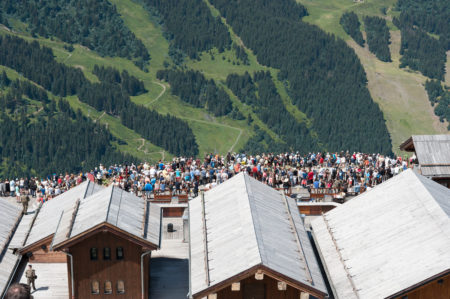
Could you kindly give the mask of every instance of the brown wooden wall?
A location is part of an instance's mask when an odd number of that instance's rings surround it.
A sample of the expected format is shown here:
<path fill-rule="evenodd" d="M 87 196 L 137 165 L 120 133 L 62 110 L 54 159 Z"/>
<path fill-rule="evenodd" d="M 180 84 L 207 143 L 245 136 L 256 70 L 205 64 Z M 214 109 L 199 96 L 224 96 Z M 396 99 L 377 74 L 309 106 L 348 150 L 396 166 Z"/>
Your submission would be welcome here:
<path fill-rule="evenodd" d="M 321 215 L 322 213 L 326 213 L 336 207 L 332 205 L 318 205 L 316 206 L 299 206 L 299 210 L 301 214 L 310 215 Z"/>
<path fill-rule="evenodd" d="M 83 299 L 116 298 L 141 298 L 141 284 L 140 257 L 143 252 L 141 247 L 110 232 L 100 232 L 76 244 L 69 248 L 69 252 L 73 255 L 75 288 L 75 298 Z M 148 291 L 150 255 L 147 255 L 144 261 L 144 268 L 145 298 L 148 298 Z M 100 294 L 91 294 L 91 282 L 96 279 L 100 285 Z M 117 282 L 122 279 L 125 284 L 125 294 L 117 294 Z M 103 260 L 103 247 L 111 247 L 111 260 Z M 98 249 L 98 260 L 94 261 L 90 260 L 90 248 L 95 247 Z M 113 294 L 104 294 L 104 285 L 107 280 L 111 281 Z M 123 247 L 124 253 L 124 260 L 116 260 L 116 247 Z M 69 286 L 69 294 L 71 294 L 70 263 L 68 260 Z"/>
<path fill-rule="evenodd" d="M 49 239 L 32 248 L 31 247 L 29 251 L 27 251 L 32 253 L 32 255 L 29 259 L 30 262 L 35 263 L 65 263 L 67 259 L 65 254 L 60 252 L 50 251 L 51 239 Z"/>
<path fill-rule="evenodd" d="M 396 299 L 404 298 L 405 295 L 409 299 L 450 299 L 450 273 L 444 277 L 434 280 L 430 282 L 425 285 L 405 294 L 398 297 Z"/>
<path fill-rule="evenodd" d="M 185 209 L 184 207 L 162 207 L 163 215 L 163 217 L 182 217 Z"/>
<path fill-rule="evenodd" d="M 256 280 L 254 275 L 251 276 L 241 281 L 240 291 L 232 291 L 230 285 L 223 289 L 217 292 L 217 299 L 245 299 L 249 298 L 260 299 L 300 299 L 300 290 L 294 288 L 288 285 L 286 291 L 282 291 L 278 290 L 277 282 L 278 281 L 264 274 L 264 280 Z M 261 288 L 261 286 L 264 290 L 264 297 L 259 297 L 256 290 Z M 246 293 L 251 293 L 252 297 L 245 296 Z"/>

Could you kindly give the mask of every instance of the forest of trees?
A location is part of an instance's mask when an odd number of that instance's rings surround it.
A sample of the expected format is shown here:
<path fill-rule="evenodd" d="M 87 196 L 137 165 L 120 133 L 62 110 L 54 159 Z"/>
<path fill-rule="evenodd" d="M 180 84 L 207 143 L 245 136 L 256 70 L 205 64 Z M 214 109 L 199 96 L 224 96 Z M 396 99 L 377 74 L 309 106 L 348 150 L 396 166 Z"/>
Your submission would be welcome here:
<path fill-rule="evenodd" d="M 378 17 L 365 16 L 363 19 L 367 36 L 367 43 L 369 47 L 370 52 L 376 55 L 376 57 L 382 61 L 387 62 L 392 62 L 391 58 L 389 46 L 390 42 L 390 34 L 385 19 Z"/>
<path fill-rule="evenodd" d="M 235 52 L 237 59 L 241 61 L 244 65 L 248 65 L 250 64 L 249 61 L 248 56 L 245 50 L 242 46 L 239 46 L 235 44 L 233 44 L 233 48 Z"/>
<path fill-rule="evenodd" d="M 223 88 L 219 88 L 212 79 L 208 80 L 198 71 L 189 70 L 185 71 L 177 70 L 168 70 L 166 69 L 157 71 L 157 78 L 168 82 L 171 86 L 171 93 L 179 97 L 183 101 L 192 105 L 198 108 L 205 108 L 216 116 L 222 116 L 231 112 L 233 108 L 232 103 L 228 95 Z"/>
<path fill-rule="evenodd" d="M 0 37 L 0 64 L 14 69 L 30 80 L 37 83 L 54 94 L 59 96 L 78 95 L 79 99 L 100 111 L 105 111 L 111 115 L 120 117 L 122 123 L 126 126 L 140 134 L 146 139 L 175 155 L 194 155 L 198 153 L 198 147 L 193 133 L 186 121 L 167 115 L 161 115 L 156 112 L 135 104 L 131 101 L 127 92 L 123 90 L 119 84 L 106 82 L 96 83 L 90 83 L 84 76 L 81 70 L 56 62 L 51 49 L 41 46 L 36 42 L 29 43 L 20 38 L 8 36 Z"/>
<path fill-rule="evenodd" d="M 256 55 L 259 63 L 280 69 L 279 79 L 285 82 L 294 104 L 312 120 L 313 127 L 325 149 L 332 151 L 346 149 L 353 151 L 391 153 L 392 147 L 390 138 L 383 115 L 378 105 L 373 102 L 367 88 L 367 80 L 364 69 L 355 53 L 344 41 L 324 32 L 315 26 L 302 22 L 301 17 L 307 14 L 305 8 L 292 0 L 269 1 L 263 0 L 211 0 L 210 2 L 218 9 L 242 40 Z"/>
<path fill-rule="evenodd" d="M 340 23 L 346 33 L 350 35 L 356 43 L 363 47 L 365 42 L 362 35 L 360 28 L 360 23 L 357 15 L 353 12 L 346 12 L 341 16 L 340 21 Z"/>
<path fill-rule="evenodd" d="M 425 84 L 425 88 L 427 92 L 429 100 L 434 107 L 434 111 L 437 116 L 439 116 L 441 122 L 445 120 L 450 123 L 450 90 L 443 88 L 439 80 L 427 80 Z M 450 124 L 448 126 L 448 130 L 450 130 Z"/>
<path fill-rule="evenodd" d="M 111 143 L 116 139 L 101 125 L 96 124 L 82 115 L 80 111 L 74 112 L 66 101 L 62 100 L 54 101 L 49 101 L 45 91 L 26 81 L 10 80 L 3 71 L 0 77 L 0 122 L 1 126 L 0 135 L 0 177 L 16 177 L 34 175 L 45 176 L 55 172 L 70 172 L 89 171 L 100 163 L 131 162 L 132 158 L 115 150 Z M 38 113 L 28 114 L 29 109 L 32 105 L 27 98 L 41 102 L 43 109 Z M 9 105 L 14 102 L 13 106 Z"/>
<path fill-rule="evenodd" d="M 232 74 L 227 77 L 227 85 L 240 100 L 251 107 L 261 120 L 265 124 L 282 139 L 291 150 L 308 151 L 320 150 L 315 140 L 311 137 L 307 128 L 304 123 L 299 123 L 286 109 L 273 81 L 270 72 L 259 71 L 254 73 L 253 78 L 247 72 L 243 75 Z M 249 145 L 246 150 L 250 149 Z"/>
<path fill-rule="evenodd" d="M 221 52 L 230 47 L 231 43 L 231 37 L 226 27 L 221 21 L 219 17 L 213 17 L 210 10 L 203 0 L 136 0 L 143 3 L 151 13 L 156 13 L 161 20 L 165 33 L 166 38 L 171 42 L 171 46 L 180 50 L 191 58 L 197 58 L 200 52 L 209 50 L 215 47 Z M 176 50 L 172 48 L 171 55 L 176 55 Z"/>
<path fill-rule="evenodd" d="M 122 90 L 126 91 L 130 96 L 136 96 L 147 92 L 142 81 L 131 75 L 125 70 L 120 73 L 118 70 L 111 67 L 106 67 L 95 65 L 93 69 L 93 73 L 98 77 L 100 81 L 110 83 L 115 83 L 121 86 Z"/>
<path fill-rule="evenodd" d="M 125 25 L 115 7 L 111 3 L 106 0 L 49 0 L 45 1 L 25 0 L 4 0 L 0 2 L 0 10 L 29 24 L 28 29 L 32 34 L 47 37 L 54 36 L 70 44 L 78 43 L 91 49 L 102 55 L 111 56 L 119 56 L 134 60 L 137 66 L 143 68 L 148 63 L 150 56 L 146 48 L 143 44 Z"/>
<path fill-rule="evenodd" d="M 397 9 L 401 12 L 399 18 L 394 18 L 393 22 L 401 31 L 401 47 L 400 54 L 404 56 L 401 57 L 401 67 L 410 67 L 411 69 L 419 71 L 426 76 L 436 79 L 443 80 L 445 72 L 446 51 L 450 49 L 450 2 L 446 0 L 428 0 L 424 1 L 418 0 L 399 0 L 397 3 Z M 436 35 L 432 37 L 429 33 Z"/>

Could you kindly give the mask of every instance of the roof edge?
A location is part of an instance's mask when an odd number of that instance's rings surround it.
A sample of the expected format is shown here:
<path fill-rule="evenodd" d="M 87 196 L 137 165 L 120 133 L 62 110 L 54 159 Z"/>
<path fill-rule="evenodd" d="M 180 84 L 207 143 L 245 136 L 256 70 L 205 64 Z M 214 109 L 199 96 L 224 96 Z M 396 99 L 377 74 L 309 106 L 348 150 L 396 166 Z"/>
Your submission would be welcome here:
<path fill-rule="evenodd" d="M 135 244 L 153 250 L 159 249 L 158 245 L 138 237 L 127 232 L 107 222 L 103 222 L 88 230 L 62 242 L 58 244 L 54 244 L 53 247 L 54 251 L 62 250 L 63 249 L 74 245 L 78 243 L 87 238 L 99 233 L 99 230 L 106 230 Z"/>

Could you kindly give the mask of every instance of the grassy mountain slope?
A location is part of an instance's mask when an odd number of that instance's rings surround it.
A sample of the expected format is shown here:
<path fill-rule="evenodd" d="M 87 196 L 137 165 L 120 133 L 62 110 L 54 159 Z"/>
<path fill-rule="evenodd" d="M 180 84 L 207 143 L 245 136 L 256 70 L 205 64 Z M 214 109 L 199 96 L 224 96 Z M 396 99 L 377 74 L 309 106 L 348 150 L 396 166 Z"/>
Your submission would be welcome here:
<path fill-rule="evenodd" d="M 229 74 L 269 70 L 279 93 L 287 110 L 299 122 L 304 122 L 309 129 L 312 137 L 317 139 L 311 120 L 293 104 L 284 85 L 277 78 L 278 70 L 260 65 L 252 51 L 245 46 L 223 17 L 222 22 L 226 25 L 234 43 L 244 47 L 249 59 L 249 65 L 240 64 L 233 49 L 219 53 L 217 49 L 200 53 L 200 59 L 185 59 L 185 68 L 201 71 L 207 79 L 212 79 L 229 94 L 233 103 L 245 117 L 250 116 L 254 121 L 250 126 L 246 120 L 236 120 L 227 116 L 215 117 L 203 109 L 192 107 L 171 94 L 170 84 L 156 80 L 156 72 L 172 62 L 169 56 L 169 43 L 163 35 L 163 29 L 142 6 L 133 0 L 108 0 L 115 5 L 125 24 L 142 42 L 150 54 L 151 58 L 148 72 L 141 71 L 131 60 L 117 57 L 104 57 L 80 45 L 74 45 L 74 49 L 71 53 L 66 49 L 68 44 L 53 38 L 32 37 L 26 30 L 27 25 L 11 18 L 9 22 L 13 31 L 0 26 L 0 34 L 13 34 L 28 40 L 36 40 L 41 44 L 51 48 L 56 56 L 57 61 L 82 69 L 85 76 L 93 82 L 99 81 L 92 72 L 94 65 L 111 66 L 120 70 L 126 70 L 132 75 L 143 81 L 148 92 L 131 98 L 134 102 L 153 109 L 162 114 L 170 114 L 187 121 L 193 131 L 199 146 L 199 156 L 211 152 L 225 153 L 229 151 L 239 151 L 254 134 L 253 125 L 257 125 L 275 140 L 280 140 L 278 136 L 259 119 L 250 106 L 243 103 L 226 87 L 225 80 Z M 393 151 L 397 150 L 399 144 L 412 134 L 426 134 L 446 132 L 446 124 L 442 124 L 434 114 L 423 87 L 426 78 L 418 73 L 399 68 L 399 53 L 400 33 L 390 22 L 397 13 L 389 9 L 395 4 L 396 0 L 367 0 L 363 3 L 355 3 L 350 0 L 296 0 L 308 9 L 309 15 L 303 20 L 317 25 L 325 31 L 333 33 L 347 41 L 359 57 L 367 74 L 371 96 L 379 105 L 383 112 L 393 142 Z M 387 8 L 387 19 L 391 34 L 391 49 L 392 63 L 381 62 L 365 48 L 361 48 L 348 37 L 339 24 L 339 19 L 344 11 L 353 10 L 359 15 L 381 16 L 381 7 Z M 130 154 L 140 160 L 154 160 L 171 158 L 170 154 L 123 125 L 119 119 L 99 111 L 79 101 L 75 95 L 67 98 L 73 108 L 82 110 L 83 114 L 105 125 L 117 140 L 113 145 L 121 151 Z M 214 16 L 219 16 L 219 12 L 208 1 L 204 0 Z M 21 76 L 12 70 L 0 66 L 0 70 L 7 69 L 9 77 Z"/>
<path fill-rule="evenodd" d="M 392 23 L 392 18 L 400 13 L 393 10 L 396 0 L 366 0 L 362 3 L 356 3 L 350 0 L 296 0 L 307 7 L 309 14 L 304 20 L 318 26 L 324 30 L 344 39 L 354 49 L 362 63 L 367 74 L 369 91 L 382 110 L 392 139 L 394 152 L 399 152 L 398 146 L 412 134 L 429 134 L 448 133 L 446 123 L 441 123 L 435 115 L 425 92 L 424 85 L 427 78 L 418 72 L 399 68 L 400 32 Z M 390 49 L 393 62 L 387 63 L 378 60 L 368 49 L 367 45 L 363 48 L 356 44 L 344 31 L 339 23 L 340 16 L 347 11 L 354 11 L 361 20 L 364 15 L 386 17 L 391 36 L 391 42 Z M 383 16 L 381 8 L 386 8 L 387 14 Z"/>

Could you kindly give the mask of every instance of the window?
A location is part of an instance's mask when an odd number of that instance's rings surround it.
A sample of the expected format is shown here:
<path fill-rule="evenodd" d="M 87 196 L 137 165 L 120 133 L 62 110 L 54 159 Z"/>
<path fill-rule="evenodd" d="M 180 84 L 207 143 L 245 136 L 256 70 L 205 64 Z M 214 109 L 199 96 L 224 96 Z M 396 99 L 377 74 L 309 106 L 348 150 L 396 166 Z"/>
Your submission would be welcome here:
<path fill-rule="evenodd" d="M 120 294 L 124 294 L 125 292 L 124 282 L 123 280 L 119 280 L 117 283 L 117 293 Z"/>
<path fill-rule="evenodd" d="M 97 260 L 98 258 L 98 253 L 97 248 L 91 248 L 90 251 L 90 259 L 93 260 Z"/>
<path fill-rule="evenodd" d="M 95 280 L 91 282 L 91 294 L 99 294 L 99 282 Z"/>
<path fill-rule="evenodd" d="M 112 294 L 112 285 L 111 281 L 105 281 L 104 288 L 104 293 L 107 294 Z"/>
<path fill-rule="evenodd" d="M 111 249 L 109 247 L 105 247 L 103 250 L 103 254 L 104 260 L 110 260 L 111 258 Z"/>
<path fill-rule="evenodd" d="M 123 247 L 117 247 L 116 250 L 116 258 L 117 260 L 121 260 L 125 258 L 124 257 Z"/>

